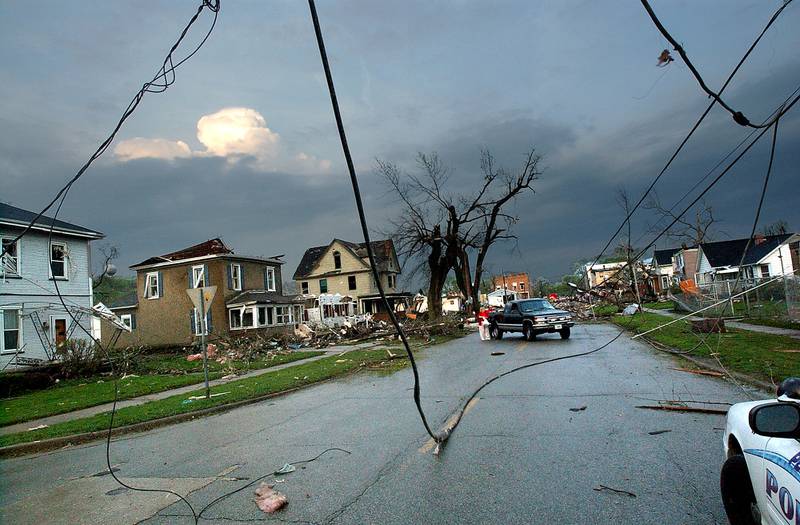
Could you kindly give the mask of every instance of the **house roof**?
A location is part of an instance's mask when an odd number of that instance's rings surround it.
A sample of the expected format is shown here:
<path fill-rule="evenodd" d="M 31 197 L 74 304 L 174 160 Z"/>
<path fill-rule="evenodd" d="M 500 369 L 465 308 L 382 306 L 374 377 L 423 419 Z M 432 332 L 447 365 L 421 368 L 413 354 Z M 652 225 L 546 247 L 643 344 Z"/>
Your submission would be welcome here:
<path fill-rule="evenodd" d="M 748 242 L 748 238 L 723 241 L 703 243 L 700 246 L 710 265 L 715 268 L 733 266 L 738 266 L 742 258 L 742 254 Z M 743 266 L 755 264 L 762 259 L 792 236 L 794 234 L 783 234 L 763 237 L 763 241 L 759 243 L 752 241 L 742 262 Z"/>
<path fill-rule="evenodd" d="M 181 261 L 198 260 L 207 258 L 224 257 L 265 262 L 269 262 L 277 264 L 284 264 L 277 257 L 271 258 L 237 255 L 219 238 L 215 238 L 171 253 L 149 258 L 139 263 L 132 265 L 130 269 L 138 269 L 144 267 L 159 265 L 167 265 L 171 263 L 180 263 Z"/>
<path fill-rule="evenodd" d="M 306 250 L 294 274 L 293 279 L 301 279 L 309 276 L 321 258 L 333 243 L 338 242 L 350 249 L 358 257 L 364 260 L 368 258 L 366 243 L 355 243 L 339 239 L 335 239 L 327 245 L 313 247 Z M 392 239 L 385 239 L 371 242 L 379 272 L 388 270 L 389 263 L 394 256 L 394 248 Z"/>
<path fill-rule="evenodd" d="M 53 231 L 60 234 L 99 239 L 104 237 L 103 233 L 71 223 L 43 215 L 34 222 L 33 229 L 44 231 L 49 231 L 52 225 Z M 10 205 L 4 203 L 0 203 L 0 223 L 21 227 L 25 227 L 36 217 L 37 213 Z"/>
<path fill-rule="evenodd" d="M 682 248 L 678 247 L 679 248 L 672 248 L 660 250 L 655 250 L 654 255 L 655 263 L 659 266 L 672 264 L 672 257 L 675 253 L 679 252 Z"/>
<path fill-rule="evenodd" d="M 290 304 L 305 301 L 301 295 L 282 295 L 276 291 L 258 290 L 248 290 L 240 293 L 230 299 L 225 303 L 228 307 L 245 305 L 250 304 Z"/>
<path fill-rule="evenodd" d="M 136 290 L 118 298 L 113 301 L 107 302 L 109 303 L 105 305 L 110 309 L 118 309 L 134 307 L 138 307 L 138 295 Z"/>

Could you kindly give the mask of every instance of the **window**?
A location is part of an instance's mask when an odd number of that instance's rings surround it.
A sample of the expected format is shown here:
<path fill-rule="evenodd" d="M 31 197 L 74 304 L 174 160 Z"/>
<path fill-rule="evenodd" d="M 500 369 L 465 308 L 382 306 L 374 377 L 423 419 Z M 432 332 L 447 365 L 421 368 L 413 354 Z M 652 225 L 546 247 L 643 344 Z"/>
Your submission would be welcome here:
<path fill-rule="evenodd" d="M 208 285 L 205 274 L 205 265 L 199 265 L 197 266 L 192 266 L 191 271 L 191 288 L 198 288 L 203 287 Z"/>
<path fill-rule="evenodd" d="M 524 282 L 520 282 L 519 285 L 519 289 L 520 291 L 524 291 L 525 289 L 525 284 Z"/>
<path fill-rule="evenodd" d="M 760 267 L 761 276 L 762 278 L 766 278 L 770 277 L 770 269 L 769 264 L 761 264 Z"/>
<path fill-rule="evenodd" d="M 242 290 L 242 279 L 241 264 L 230 264 L 230 281 L 229 283 L 230 289 L 238 291 Z"/>
<path fill-rule="evenodd" d="M 304 294 L 309 294 L 309 283 L 307 282 L 301 282 L 301 293 Z"/>
<path fill-rule="evenodd" d="M 267 324 L 267 314 L 266 312 L 267 308 L 262 306 L 263 307 L 258 307 L 258 324 L 259 326 L 263 326 Z"/>
<path fill-rule="evenodd" d="M 341 256 L 340 252 L 334 250 L 333 255 L 334 261 L 334 265 L 335 269 L 341 269 Z"/>
<path fill-rule="evenodd" d="M 132 330 L 136 328 L 135 314 L 121 314 L 120 317 L 121 322 L 127 326 Z"/>
<path fill-rule="evenodd" d="M 229 323 L 231 329 L 237 329 L 241 328 L 241 316 L 242 312 L 241 309 L 230 309 L 229 312 Z"/>
<path fill-rule="evenodd" d="M 292 308 L 289 306 L 276 306 L 275 309 L 276 324 L 288 324 L 292 323 Z"/>
<path fill-rule="evenodd" d="M 52 243 L 50 249 L 50 259 L 51 277 L 56 278 L 65 279 L 67 276 L 67 268 L 66 245 L 62 243 Z"/>
<path fill-rule="evenodd" d="M 161 285 L 158 272 L 152 272 L 147 274 L 146 275 L 145 290 L 144 297 L 151 299 L 156 299 L 160 297 Z"/>
<path fill-rule="evenodd" d="M 192 329 L 193 335 L 200 336 L 203 328 L 200 312 L 194 307 L 191 314 L 193 322 L 192 323 Z M 206 318 L 205 335 L 208 335 L 211 329 L 211 325 L 210 312 L 206 312 Z"/>
<path fill-rule="evenodd" d="M 21 348 L 21 335 L 19 309 L 3 309 L 0 318 L 0 322 L 3 334 L 2 341 L 2 347 L 0 347 L 0 351 L 4 352 L 18 352 Z"/>
<path fill-rule="evenodd" d="M 2 251 L 7 252 L 2 257 L 2 262 L 0 265 L 0 275 L 9 276 L 19 276 L 19 270 L 18 247 L 18 242 L 14 242 L 12 238 L 2 238 Z"/>
<path fill-rule="evenodd" d="M 320 293 L 326 293 L 328 292 L 328 288 L 327 279 L 320 279 L 319 282 Z"/>
<path fill-rule="evenodd" d="M 387 283 L 389 288 L 394 288 L 396 284 L 396 276 L 393 274 L 388 274 L 387 277 Z"/>
<path fill-rule="evenodd" d="M 669 280 L 668 276 L 662 276 L 661 278 L 662 282 L 661 284 L 662 290 L 665 290 L 669 288 Z"/>
<path fill-rule="evenodd" d="M 357 289 L 357 285 L 356 276 L 352 275 L 348 277 L 348 289 L 351 290 L 355 290 Z"/>
<path fill-rule="evenodd" d="M 266 267 L 265 270 L 265 289 L 268 291 L 275 291 L 276 287 L 275 268 L 273 267 Z"/>

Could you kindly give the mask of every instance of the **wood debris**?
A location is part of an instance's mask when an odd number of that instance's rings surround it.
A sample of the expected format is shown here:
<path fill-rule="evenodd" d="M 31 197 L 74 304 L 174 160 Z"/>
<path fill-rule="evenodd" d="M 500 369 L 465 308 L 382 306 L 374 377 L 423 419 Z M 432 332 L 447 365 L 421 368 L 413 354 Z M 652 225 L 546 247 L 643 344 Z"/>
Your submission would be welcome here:
<path fill-rule="evenodd" d="M 639 405 L 635 408 L 645 409 L 670 411 L 712 414 L 726 415 L 728 412 L 727 410 L 693 407 L 678 405 Z"/>
<path fill-rule="evenodd" d="M 725 377 L 725 374 L 720 372 L 715 371 L 695 369 L 685 368 L 670 368 L 673 370 L 681 371 L 695 374 L 700 375 L 718 377 Z"/>

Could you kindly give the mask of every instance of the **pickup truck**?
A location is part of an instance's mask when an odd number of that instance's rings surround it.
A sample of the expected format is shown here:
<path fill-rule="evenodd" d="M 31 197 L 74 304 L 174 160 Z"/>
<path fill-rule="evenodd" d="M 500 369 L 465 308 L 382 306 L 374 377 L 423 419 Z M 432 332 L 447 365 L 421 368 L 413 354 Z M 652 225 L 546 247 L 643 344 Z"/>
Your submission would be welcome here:
<path fill-rule="evenodd" d="M 506 332 L 521 332 L 526 340 L 533 341 L 538 334 L 547 333 L 558 333 L 562 339 L 568 339 L 570 335 L 570 328 L 575 325 L 572 316 L 569 312 L 556 309 L 545 299 L 536 298 L 532 299 L 517 300 L 507 303 L 503 309 L 491 313 L 488 318 L 490 338 L 495 339 L 501 339 Z"/>

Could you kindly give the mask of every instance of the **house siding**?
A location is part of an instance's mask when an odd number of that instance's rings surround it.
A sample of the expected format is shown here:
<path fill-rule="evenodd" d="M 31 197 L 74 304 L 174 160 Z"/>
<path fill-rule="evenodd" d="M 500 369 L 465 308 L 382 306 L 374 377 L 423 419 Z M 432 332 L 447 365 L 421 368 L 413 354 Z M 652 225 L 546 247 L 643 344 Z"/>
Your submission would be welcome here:
<path fill-rule="evenodd" d="M 327 279 L 328 289 L 326 293 L 356 296 L 368 295 L 378 293 L 369 265 L 360 258 L 354 255 L 350 249 L 338 242 L 334 242 L 320 259 L 313 271 L 306 279 L 297 279 L 297 286 L 300 291 L 302 282 L 309 282 L 309 294 L 319 295 L 321 279 Z M 333 253 L 338 250 L 341 255 L 341 269 L 336 269 Z M 356 277 L 356 290 L 349 290 L 348 278 L 351 274 Z M 388 276 L 384 273 L 380 276 L 387 292 L 395 289 L 388 289 Z"/>
<path fill-rule="evenodd" d="M 59 303 L 54 282 L 50 277 L 49 270 L 50 253 L 47 233 L 31 230 L 18 243 L 18 272 L 20 277 L 0 277 L 0 308 L 20 308 L 22 312 L 20 320 L 21 357 L 48 360 L 48 352 L 37 334 L 30 312 L 37 311 L 40 321 L 48 323 L 48 337 L 52 338 L 52 326 L 51 317 L 66 318 L 68 334 L 72 323 L 70 316 Z M 88 239 L 54 234 L 51 240 L 55 243 L 64 243 L 67 247 L 68 258 L 66 274 L 67 278 L 58 280 L 58 289 L 66 303 L 86 308 L 92 308 L 92 288 L 90 272 L 90 251 Z M 1 237 L 14 237 L 21 233 L 21 229 L 3 226 L 0 230 Z M 91 339 L 79 326 L 69 336 L 74 339 Z M 14 356 L 13 352 L 0 355 L 0 367 L 5 367 Z M 80 317 L 80 325 L 90 330 L 91 318 L 85 314 Z"/>

